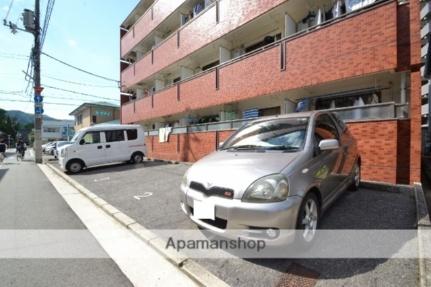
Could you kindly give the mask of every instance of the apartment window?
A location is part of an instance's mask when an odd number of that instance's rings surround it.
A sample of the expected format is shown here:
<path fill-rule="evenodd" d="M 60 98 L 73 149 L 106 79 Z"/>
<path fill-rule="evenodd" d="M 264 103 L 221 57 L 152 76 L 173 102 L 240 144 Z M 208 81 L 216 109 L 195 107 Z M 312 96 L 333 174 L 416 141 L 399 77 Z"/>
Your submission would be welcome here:
<path fill-rule="evenodd" d="M 81 125 L 82 123 L 82 114 L 81 114 L 77 116 L 76 119 L 76 123 L 77 125 Z"/>
<path fill-rule="evenodd" d="M 131 129 L 126 131 L 127 133 L 127 138 L 129 141 L 132 140 L 136 140 L 137 138 L 137 130 L 135 129 Z"/>
<path fill-rule="evenodd" d="M 95 124 L 97 123 L 97 117 L 98 116 L 94 115 L 92 117 L 92 123 Z"/>
<path fill-rule="evenodd" d="M 110 131 L 105 131 L 106 142 L 116 142 L 123 141 L 125 140 L 124 135 L 124 130 L 114 130 Z"/>
<path fill-rule="evenodd" d="M 84 141 L 80 144 L 96 144 L 100 143 L 100 132 L 87 132 L 84 136 L 81 141 Z"/>

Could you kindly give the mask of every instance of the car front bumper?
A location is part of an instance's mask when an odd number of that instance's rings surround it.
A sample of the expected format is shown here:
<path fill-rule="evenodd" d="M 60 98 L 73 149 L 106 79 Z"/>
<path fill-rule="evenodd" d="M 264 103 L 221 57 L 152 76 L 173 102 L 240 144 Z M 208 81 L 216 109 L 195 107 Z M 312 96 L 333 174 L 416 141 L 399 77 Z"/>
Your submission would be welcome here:
<path fill-rule="evenodd" d="M 66 161 L 64 157 L 59 156 L 58 158 L 58 162 L 60 166 L 63 171 L 66 171 Z"/>
<path fill-rule="evenodd" d="M 253 203 L 243 202 L 238 199 L 230 199 L 213 196 L 208 197 L 202 193 L 189 188 L 181 191 L 181 208 L 189 218 L 199 226 L 225 237 L 230 237 L 232 233 L 236 237 L 238 233 L 237 230 L 241 230 L 241 238 L 258 239 L 262 239 L 275 245 L 288 243 L 293 240 L 294 229 L 296 228 L 297 217 L 300 207 L 302 201 L 302 197 L 296 196 L 292 196 L 281 202 L 265 203 Z M 205 201 L 210 201 L 215 207 L 215 220 L 199 219 L 194 216 L 194 200 Z"/>

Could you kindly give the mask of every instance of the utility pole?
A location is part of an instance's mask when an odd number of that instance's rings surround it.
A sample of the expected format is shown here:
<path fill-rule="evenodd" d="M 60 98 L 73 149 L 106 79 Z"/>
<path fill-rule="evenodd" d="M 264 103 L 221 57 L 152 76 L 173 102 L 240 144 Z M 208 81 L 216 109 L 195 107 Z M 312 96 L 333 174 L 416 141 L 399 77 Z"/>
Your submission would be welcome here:
<path fill-rule="evenodd" d="M 33 146 L 35 153 L 35 163 L 42 163 L 42 139 L 43 107 L 43 98 L 41 94 L 43 90 L 41 86 L 40 60 L 41 56 L 41 38 L 40 15 L 40 0 L 35 0 L 35 10 L 34 12 L 28 9 L 24 9 L 23 20 L 25 29 L 18 28 L 17 25 L 9 21 L 4 20 L 4 24 L 10 28 L 13 34 L 17 33 L 18 30 L 31 33 L 34 37 L 34 46 L 31 55 L 31 60 L 33 60 L 34 72 L 34 113 L 34 141 Z"/>
<path fill-rule="evenodd" d="M 43 98 L 41 95 L 43 89 L 41 86 L 41 76 L 40 69 L 41 71 L 40 62 L 41 52 L 40 33 L 41 35 L 40 26 L 40 0 L 35 0 L 35 14 L 34 21 L 35 25 L 34 34 L 34 46 L 33 50 L 34 72 L 34 80 L 35 88 L 34 86 L 35 95 L 34 93 L 35 114 L 34 127 L 35 125 L 34 143 L 33 147 L 35 152 L 35 159 L 36 163 L 42 163 L 42 133 L 43 111 Z"/>

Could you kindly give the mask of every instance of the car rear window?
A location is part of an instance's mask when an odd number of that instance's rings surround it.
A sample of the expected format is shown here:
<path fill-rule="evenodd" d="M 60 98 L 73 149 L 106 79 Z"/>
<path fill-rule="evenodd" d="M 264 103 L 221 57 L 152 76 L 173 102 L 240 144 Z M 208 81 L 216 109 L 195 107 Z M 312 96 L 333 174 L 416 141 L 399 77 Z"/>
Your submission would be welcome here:
<path fill-rule="evenodd" d="M 127 138 L 129 141 L 132 140 L 136 140 L 137 138 L 137 130 L 135 129 L 128 129 L 130 130 L 126 130 L 127 134 Z"/>

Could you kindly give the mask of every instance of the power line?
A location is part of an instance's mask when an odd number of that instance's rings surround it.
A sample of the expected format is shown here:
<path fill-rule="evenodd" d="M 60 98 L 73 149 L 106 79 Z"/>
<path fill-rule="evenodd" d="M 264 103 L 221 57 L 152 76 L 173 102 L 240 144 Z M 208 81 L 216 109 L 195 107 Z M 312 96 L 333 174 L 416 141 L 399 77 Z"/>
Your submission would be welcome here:
<path fill-rule="evenodd" d="M 46 53 L 44 52 L 42 52 L 42 54 L 49 58 L 50 58 L 58 62 L 71 68 L 75 69 L 79 71 L 105 80 L 115 82 L 119 85 L 119 81 L 114 79 L 109 78 L 104 76 L 98 75 L 93 73 L 77 67 L 67 63 Z"/>
<path fill-rule="evenodd" d="M 12 8 L 14 1 L 15 0 L 11 0 L 11 1 L 5 16 L 4 21 L 7 22 L 7 19 Z"/>
<path fill-rule="evenodd" d="M 46 88 L 49 88 L 62 91 L 71 93 L 86 96 L 101 99 L 113 101 L 119 101 L 119 99 L 115 99 L 104 97 L 99 96 L 91 94 L 80 92 L 74 90 L 70 90 L 58 87 L 48 85 L 44 84 L 45 89 Z M 30 75 L 29 75 L 23 71 L 26 75 L 30 77 Z M 33 79 L 32 77 L 31 79 Z"/>
<path fill-rule="evenodd" d="M 107 85 L 101 85 L 93 84 L 78 82 L 71 81 L 58 78 L 46 75 L 45 75 L 42 77 L 52 79 L 58 81 L 67 83 L 75 85 L 91 87 L 106 88 L 118 88 L 117 86 Z"/>
<path fill-rule="evenodd" d="M 46 9 L 44 22 L 42 31 L 41 36 L 41 48 L 42 48 L 44 43 L 47 32 L 49 25 L 51 17 L 55 2 L 55 0 L 48 0 Z"/>
<path fill-rule="evenodd" d="M 79 106 L 79 104 L 66 103 L 54 102 L 44 102 L 44 104 L 51 105 L 56 105 L 73 106 Z M 0 99 L 0 101 L 6 102 L 4 101 L 13 102 L 19 102 L 28 103 L 32 103 L 34 102 L 30 100 L 26 100 L 8 99 Z"/>
<path fill-rule="evenodd" d="M 53 89 L 58 90 L 75 94 L 91 97 L 101 99 L 115 101 L 119 101 L 119 99 L 115 99 L 104 97 L 99 96 L 85 93 L 72 90 L 65 89 L 53 86 L 48 85 L 44 85 L 44 87 Z"/>

